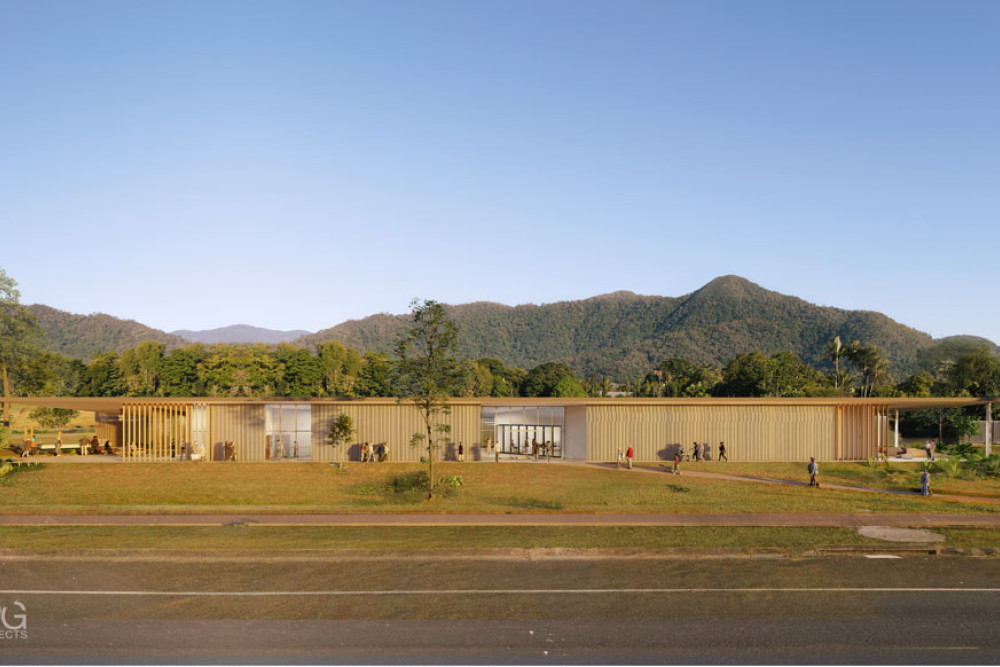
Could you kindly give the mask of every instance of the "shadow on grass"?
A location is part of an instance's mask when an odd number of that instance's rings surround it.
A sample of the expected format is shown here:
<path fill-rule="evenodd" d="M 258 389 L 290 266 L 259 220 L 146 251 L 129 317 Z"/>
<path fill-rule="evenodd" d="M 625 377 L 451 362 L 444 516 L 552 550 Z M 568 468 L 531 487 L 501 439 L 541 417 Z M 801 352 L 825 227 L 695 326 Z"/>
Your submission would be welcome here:
<path fill-rule="evenodd" d="M 429 485 L 429 476 L 425 470 L 417 470 L 390 474 L 380 483 L 372 483 L 358 484 L 348 487 L 347 492 L 352 498 L 352 504 L 359 506 L 373 506 L 381 504 L 400 505 L 412 505 L 421 503 L 427 500 Z M 439 497 L 450 497 L 458 494 L 461 481 L 460 475 L 438 479 L 434 494 Z M 459 479 L 457 485 L 453 482 L 455 478 Z"/>
<path fill-rule="evenodd" d="M 500 498 L 500 497 L 488 499 L 487 503 L 511 509 L 528 510 L 542 510 L 551 511 L 564 509 L 564 503 L 559 500 L 546 500 L 534 498 L 524 498 L 512 496 Z"/>

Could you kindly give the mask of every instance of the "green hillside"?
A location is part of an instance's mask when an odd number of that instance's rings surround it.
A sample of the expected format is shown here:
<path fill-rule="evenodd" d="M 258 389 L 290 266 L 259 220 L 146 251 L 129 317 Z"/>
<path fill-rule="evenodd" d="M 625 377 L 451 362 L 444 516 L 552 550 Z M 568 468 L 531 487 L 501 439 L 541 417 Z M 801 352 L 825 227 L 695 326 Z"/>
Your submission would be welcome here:
<path fill-rule="evenodd" d="M 448 308 L 460 327 L 459 352 L 466 357 L 496 357 L 506 364 L 528 369 L 548 361 L 564 362 L 583 375 L 605 375 L 619 380 L 644 374 L 650 367 L 669 357 L 682 357 L 696 362 L 722 364 L 738 354 L 758 350 L 770 354 L 783 350 L 794 350 L 805 362 L 822 367 L 826 347 L 838 334 L 843 341 L 857 340 L 882 347 L 897 371 L 915 369 L 920 351 L 933 345 L 931 336 L 898 323 L 879 313 L 822 307 L 765 289 L 736 275 L 716 279 L 691 294 L 679 298 L 637 295 L 630 292 L 617 292 L 584 300 L 541 305 L 508 306 L 484 301 Z M 362 350 L 390 352 L 395 332 L 409 317 L 383 314 L 343 323 L 297 340 L 299 344 L 312 345 L 329 339 Z"/>
<path fill-rule="evenodd" d="M 123 320 L 104 314 L 77 315 L 42 305 L 35 304 L 27 307 L 37 320 L 43 332 L 43 345 L 51 351 L 70 357 L 88 360 L 97 354 L 113 351 L 118 352 L 134 347 L 144 341 L 158 341 L 171 348 L 185 345 L 189 342 L 178 336 L 148 327 L 132 320 Z"/>
<path fill-rule="evenodd" d="M 583 300 L 513 307 L 486 301 L 447 307 L 460 328 L 459 353 L 470 358 L 495 357 L 506 365 L 529 369 L 548 362 L 564 362 L 579 374 L 605 376 L 616 381 L 637 378 L 668 357 L 682 357 L 695 362 L 722 365 L 738 354 L 759 350 L 768 354 L 790 349 L 811 365 L 824 368 L 826 347 L 838 334 L 844 342 L 857 340 L 882 347 L 899 377 L 920 367 L 934 368 L 961 352 L 989 342 L 984 339 L 958 336 L 939 341 L 878 313 L 822 307 L 765 289 L 738 276 L 726 275 L 683 297 L 642 296 L 629 292 L 617 292 Z M 68 356 L 89 359 L 101 352 L 125 350 L 147 340 L 159 341 L 169 349 L 187 344 L 184 338 L 105 314 L 75 315 L 40 305 L 29 306 L 44 331 L 46 348 Z M 361 351 L 390 352 L 398 329 L 410 316 L 380 314 L 344 323 L 297 339 L 294 344 L 308 346 L 333 339 Z"/>

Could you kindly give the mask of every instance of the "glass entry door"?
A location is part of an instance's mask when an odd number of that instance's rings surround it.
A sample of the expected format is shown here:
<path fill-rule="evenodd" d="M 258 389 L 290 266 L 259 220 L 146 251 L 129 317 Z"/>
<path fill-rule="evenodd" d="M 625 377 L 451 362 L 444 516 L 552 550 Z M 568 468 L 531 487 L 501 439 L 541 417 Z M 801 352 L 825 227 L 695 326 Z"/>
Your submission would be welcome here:
<path fill-rule="evenodd" d="M 497 424 L 497 444 L 501 453 L 534 456 L 537 443 L 538 457 L 562 458 L 563 426 L 519 424 Z"/>

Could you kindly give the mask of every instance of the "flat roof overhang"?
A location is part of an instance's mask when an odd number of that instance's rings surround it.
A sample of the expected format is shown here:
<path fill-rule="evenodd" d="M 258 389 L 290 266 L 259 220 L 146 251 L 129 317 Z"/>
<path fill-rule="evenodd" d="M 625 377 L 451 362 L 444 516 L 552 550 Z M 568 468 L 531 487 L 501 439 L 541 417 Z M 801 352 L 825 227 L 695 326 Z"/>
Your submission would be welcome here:
<path fill-rule="evenodd" d="M 538 406 L 543 407 L 606 406 L 818 406 L 878 406 L 891 410 L 913 410 L 975 406 L 995 402 L 996 398 L 806 398 L 609 398 L 485 398 L 450 398 L 447 403 L 455 406 L 472 405 L 490 407 Z M 286 403 L 328 405 L 364 404 L 369 405 L 394 405 L 408 400 L 392 398 L 304 398 L 270 397 L 236 398 L 226 397 L 9 397 L 8 401 L 13 404 L 37 407 L 60 408 L 106 413 L 120 413 L 124 404 L 168 404 L 258 405 Z"/>

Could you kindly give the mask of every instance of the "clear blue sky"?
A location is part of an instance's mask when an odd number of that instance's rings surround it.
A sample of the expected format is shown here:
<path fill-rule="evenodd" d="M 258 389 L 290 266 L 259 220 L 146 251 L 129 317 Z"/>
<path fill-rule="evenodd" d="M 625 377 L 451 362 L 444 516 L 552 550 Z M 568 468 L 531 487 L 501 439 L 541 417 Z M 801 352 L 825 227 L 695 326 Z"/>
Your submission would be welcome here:
<path fill-rule="evenodd" d="M 455 1 L 339 2 L 0 0 L 0 263 L 19 284 L 23 300 L 79 313 L 105 312 L 167 330 L 242 324 L 314 330 L 377 312 L 405 312 L 414 296 L 448 302 L 548 303 L 622 290 L 673 297 L 689 293 L 718 275 L 739 274 L 766 287 L 824 305 L 876 310 L 933 335 L 974 334 L 1000 341 L 997 280 L 1000 256 L 1000 2 L 770 1 Z"/>

